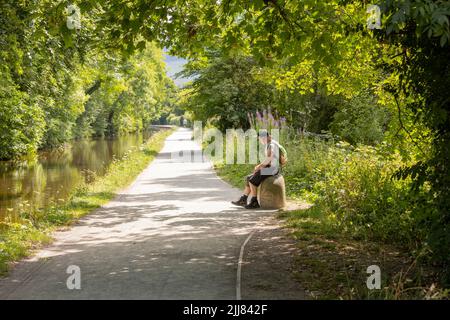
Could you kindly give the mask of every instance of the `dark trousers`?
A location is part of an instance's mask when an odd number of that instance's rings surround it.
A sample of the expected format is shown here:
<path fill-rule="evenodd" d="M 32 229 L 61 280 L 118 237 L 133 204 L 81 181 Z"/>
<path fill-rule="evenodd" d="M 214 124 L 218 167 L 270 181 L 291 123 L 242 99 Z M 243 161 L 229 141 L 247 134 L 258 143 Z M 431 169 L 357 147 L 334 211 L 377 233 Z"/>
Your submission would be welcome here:
<path fill-rule="evenodd" d="M 268 174 L 261 174 L 261 170 L 258 170 L 258 171 L 247 176 L 246 177 L 246 184 L 247 186 L 249 182 L 250 183 L 255 186 L 259 186 L 264 180 L 271 176 L 277 175 L 279 172 L 278 168 L 273 168 L 273 170 L 270 168 L 268 168 L 269 170 Z"/>

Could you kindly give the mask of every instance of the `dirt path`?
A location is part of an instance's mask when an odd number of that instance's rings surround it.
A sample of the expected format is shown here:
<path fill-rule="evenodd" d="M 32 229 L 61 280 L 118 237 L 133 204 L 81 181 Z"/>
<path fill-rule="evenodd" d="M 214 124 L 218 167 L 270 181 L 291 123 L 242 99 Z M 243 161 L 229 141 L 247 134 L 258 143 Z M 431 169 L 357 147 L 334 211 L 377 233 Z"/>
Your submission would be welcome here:
<path fill-rule="evenodd" d="M 230 200 L 239 196 L 240 191 L 231 187 L 216 176 L 209 162 L 192 162 L 174 161 L 170 154 L 175 151 L 200 152 L 199 147 L 190 138 L 192 133 L 187 129 L 180 129 L 167 139 L 165 147 L 149 167 L 143 171 L 132 185 L 108 204 L 82 219 L 69 230 L 56 233 L 54 243 L 31 258 L 20 262 L 8 276 L 0 281 L 0 299 L 235 299 L 239 288 L 243 299 L 278 299 L 289 298 L 304 299 L 304 292 L 293 280 L 287 268 L 292 258 L 289 253 L 293 247 L 286 238 L 271 235 L 270 230 L 278 230 L 273 211 L 254 211 L 238 208 L 230 204 Z M 68 290 L 66 283 L 69 276 L 66 272 L 70 265 L 79 266 L 81 274 L 81 289 Z M 238 262 L 241 251 L 243 260 L 241 264 L 241 284 L 237 283 Z M 253 230 L 254 235 L 243 249 L 242 245 Z"/>

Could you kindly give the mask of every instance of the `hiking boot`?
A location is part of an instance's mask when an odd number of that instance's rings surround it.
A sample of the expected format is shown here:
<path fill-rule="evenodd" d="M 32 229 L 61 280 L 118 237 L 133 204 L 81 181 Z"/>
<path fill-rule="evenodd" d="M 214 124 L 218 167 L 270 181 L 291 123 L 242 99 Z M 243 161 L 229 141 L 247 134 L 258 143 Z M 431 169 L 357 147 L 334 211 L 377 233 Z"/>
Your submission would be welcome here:
<path fill-rule="evenodd" d="M 247 209 L 255 209 L 260 208 L 260 206 L 258 202 L 256 197 L 252 197 L 252 198 L 249 204 L 244 207 Z"/>
<path fill-rule="evenodd" d="M 247 200 L 248 196 L 244 195 L 242 195 L 239 200 L 235 201 L 232 201 L 232 204 L 239 206 L 246 206 L 247 204 Z"/>

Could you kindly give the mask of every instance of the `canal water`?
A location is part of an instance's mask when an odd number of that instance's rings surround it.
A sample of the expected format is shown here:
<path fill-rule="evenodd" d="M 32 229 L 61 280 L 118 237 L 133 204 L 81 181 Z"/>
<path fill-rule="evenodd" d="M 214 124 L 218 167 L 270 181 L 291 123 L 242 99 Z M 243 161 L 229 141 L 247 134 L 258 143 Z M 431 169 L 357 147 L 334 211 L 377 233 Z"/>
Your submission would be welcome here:
<path fill-rule="evenodd" d="M 93 177 L 104 175 L 108 167 L 114 159 L 119 159 L 128 151 L 139 146 L 149 138 L 156 130 L 150 130 L 142 133 L 128 134 L 112 138 L 102 138 L 74 141 L 64 148 L 40 152 L 34 160 L 20 162 L 0 161 L 0 221 L 7 216 L 14 216 L 24 210 L 44 208 L 53 203 L 64 200 L 83 182 Z"/>

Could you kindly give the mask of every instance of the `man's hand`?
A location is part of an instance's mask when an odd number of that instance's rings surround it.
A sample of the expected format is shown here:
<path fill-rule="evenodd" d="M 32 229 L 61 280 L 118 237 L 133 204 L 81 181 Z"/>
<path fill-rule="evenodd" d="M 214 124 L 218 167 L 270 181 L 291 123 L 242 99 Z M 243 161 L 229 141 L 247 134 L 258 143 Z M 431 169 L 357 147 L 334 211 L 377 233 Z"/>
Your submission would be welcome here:
<path fill-rule="evenodd" d="M 260 170 L 261 166 L 261 164 L 259 164 L 255 166 L 254 169 L 254 173 Z"/>

